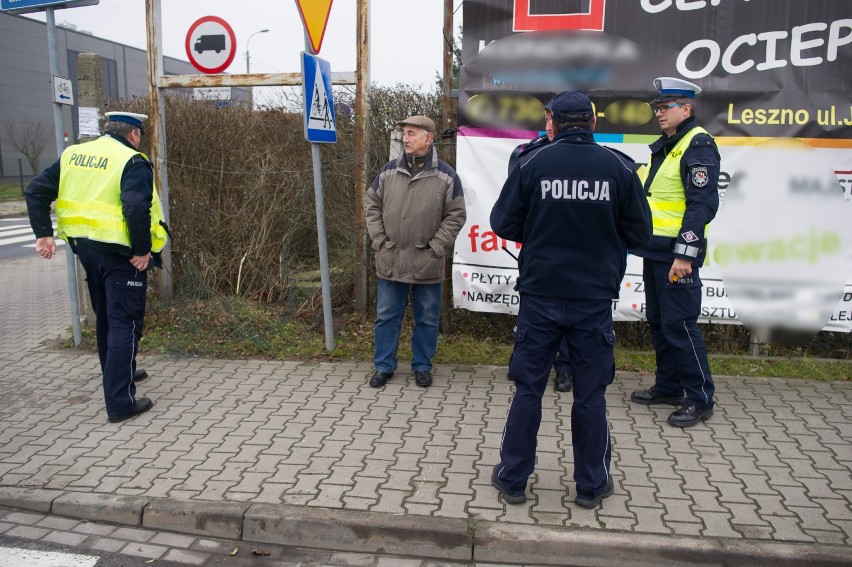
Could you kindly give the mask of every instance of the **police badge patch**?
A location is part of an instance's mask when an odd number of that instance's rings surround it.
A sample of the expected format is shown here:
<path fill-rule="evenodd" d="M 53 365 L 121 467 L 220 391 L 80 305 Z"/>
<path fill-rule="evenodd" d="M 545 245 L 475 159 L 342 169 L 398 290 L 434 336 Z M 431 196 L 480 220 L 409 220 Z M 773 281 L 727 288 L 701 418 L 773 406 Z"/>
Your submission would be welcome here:
<path fill-rule="evenodd" d="M 709 180 L 708 172 L 707 167 L 693 167 L 691 170 L 691 180 L 693 185 L 697 187 L 702 187 L 706 186 Z"/>
<path fill-rule="evenodd" d="M 681 236 L 686 242 L 690 243 L 694 242 L 699 239 L 698 238 L 692 231 L 688 231 L 690 232 L 682 233 Z"/>

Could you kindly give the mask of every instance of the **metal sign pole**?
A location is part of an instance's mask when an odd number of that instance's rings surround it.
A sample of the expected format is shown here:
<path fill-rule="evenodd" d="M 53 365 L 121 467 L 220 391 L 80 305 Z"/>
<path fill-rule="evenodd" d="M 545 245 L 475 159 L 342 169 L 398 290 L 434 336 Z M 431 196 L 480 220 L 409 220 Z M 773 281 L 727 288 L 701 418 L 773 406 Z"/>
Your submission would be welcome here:
<path fill-rule="evenodd" d="M 330 277 L 325 222 L 320 153 L 319 143 L 311 143 L 313 173 L 317 224 L 317 231 L 320 265 L 324 324 L 326 352 L 334 351 L 334 339 L 331 308 Z M 305 53 L 315 54 L 314 53 L 309 37 L 305 31 Z"/>
<path fill-rule="evenodd" d="M 321 279 L 325 340 L 326 349 L 329 353 L 334 350 L 334 340 L 331 307 L 330 280 L 324 211 L 324 204 L 321 171 L 320 146 L 316 143 L 311 143 L 311 147 L 313 170 L 317 225 Z"/>
<path fill-rule="evenodd" d="M 82 341 L 79 300 L 76 273 L 76 265 L 73 252 L 68 245 L 66 249 L 66 262 L 68 286 L 69 290 L 72 322 L 72 330 L 74 345 L 79 346 Z M 49 55 L 51 74 L 54 78 L 60 76 L 54 9 L 46 8 L 46 15 Z M 64 149 L 64 125 L 63 112 L 60 104 L 54 101 L 53 106 L 57 153 L 60 157 Z"/>

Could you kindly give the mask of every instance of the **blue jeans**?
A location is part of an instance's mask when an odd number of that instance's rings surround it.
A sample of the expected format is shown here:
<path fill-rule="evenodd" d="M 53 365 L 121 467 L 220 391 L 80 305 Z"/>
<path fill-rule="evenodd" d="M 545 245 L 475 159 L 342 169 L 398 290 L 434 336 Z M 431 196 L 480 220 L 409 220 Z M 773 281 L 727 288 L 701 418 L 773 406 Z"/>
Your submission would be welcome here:
<path fill-rule="evenodd" d="M 403 316 L 407 305 L 410 287 L 415 322 L 411 344 L 412 352 L 412 361 L 411 366 L 413 371 L 423 370 L 431 371 L 432 367 L 431 360 L 437 349 L 442 284 L 411 284 L 379 279 L 377 293 L 376 320 L 374 329 L 375 343 L 374 365 L 377 371 L 391 373 L 395 371 L 398 365 L 397 352 Z"/>

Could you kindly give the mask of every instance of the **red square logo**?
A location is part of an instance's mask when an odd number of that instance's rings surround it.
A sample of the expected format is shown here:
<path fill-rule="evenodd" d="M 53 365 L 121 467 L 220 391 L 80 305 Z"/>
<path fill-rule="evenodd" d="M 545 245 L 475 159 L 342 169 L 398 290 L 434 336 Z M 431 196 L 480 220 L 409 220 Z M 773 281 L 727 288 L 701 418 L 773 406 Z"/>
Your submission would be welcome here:
<path fill-rule="evenodd" d="M 532 0 L 514 0 L 514 11 L 513 32 L 539 31 L 572 30 L 584 30 L 603 31 L 606 0 L 590 0 L 589 12 L 579 13 L 530 14 L 530 4 Z"/>

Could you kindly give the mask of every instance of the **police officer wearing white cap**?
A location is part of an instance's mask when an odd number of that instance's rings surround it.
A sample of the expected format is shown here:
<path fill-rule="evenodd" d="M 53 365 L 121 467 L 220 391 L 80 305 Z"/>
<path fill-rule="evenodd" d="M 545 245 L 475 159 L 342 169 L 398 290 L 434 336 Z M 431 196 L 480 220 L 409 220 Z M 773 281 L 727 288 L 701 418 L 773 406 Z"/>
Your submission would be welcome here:
<path fill-rule="evenodd" d="M 640 173 L 652 212 L 654 236 L 647 246 L 629 251 L 644 258 L 644 277 L 646 301 L 646 315 L 656 353 L 657 366 L 655 383 L 650 389 L 633 391 L 631 401 L 641 404 L 670 404 L 681 407 L 669 416 L 668 423 L 678 427 L 691 427 L 712 416 L 715 390 L 704 343 L 697 321 L 701 308 L 701 282 L 699 272 L 707 250 L 706 229 L 718 210 L 719 200 L 717 185 L 720 168 L 720 155 L 712 137 L 695 122 L 695 97 L 702 91 L 697 85 L 677 78 L 662 77 L 653 81 L 658 94 L 651 103 L 663 134 L 651 147 L 651 161 Z"/>
<path fill-rule="evenodd" d="M 137 368 L 135 359 L 144 319 L 148 269 L 159 264 L 159 253 L 167 242 L 167 233 L 157 192 L 153 184 L 153 167 L 147 157 L 139 151 L 146 115 L 127 112 L 108 112 L 105 135 L 93 141 L 68 147 L 57 161 L 33 179 L 25 191 L 30 222 L 36 237 L 36 253 L 49 260 L 57 253 L 50 215 L 51 202 L 56 202 L 58 237 L 67 241 L 86 271 L 88 288 L 96 318 L 96 333 L 107 415 L 110 422 L 119 422 L 149 410 L 154 404 L 149 398 L 136 398 L 135 382 L 147 378 L 147 372 Z"/>

